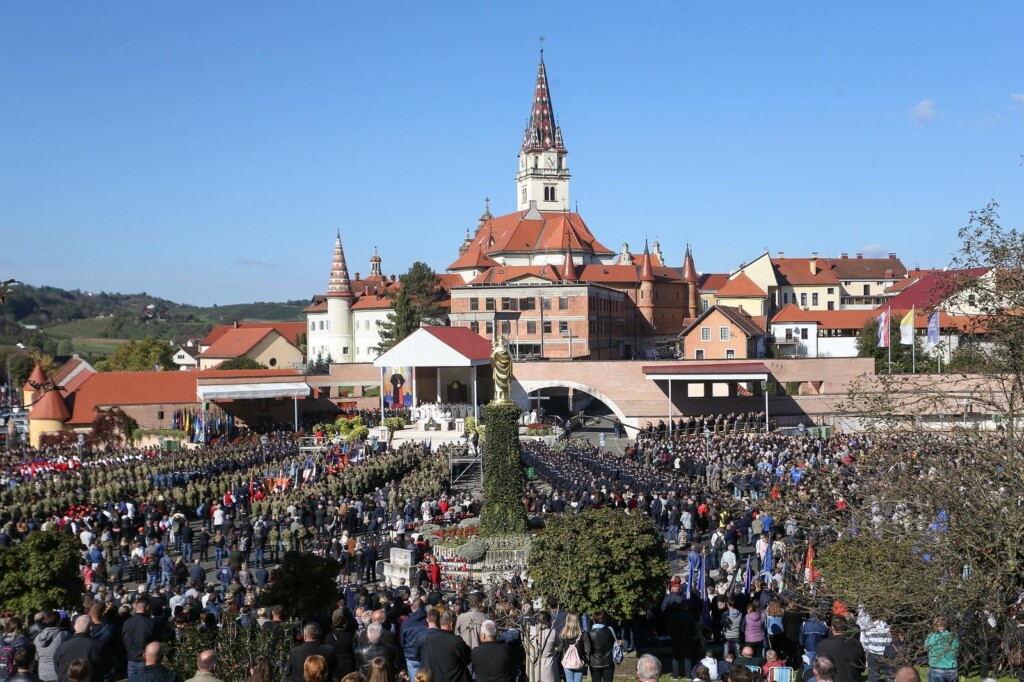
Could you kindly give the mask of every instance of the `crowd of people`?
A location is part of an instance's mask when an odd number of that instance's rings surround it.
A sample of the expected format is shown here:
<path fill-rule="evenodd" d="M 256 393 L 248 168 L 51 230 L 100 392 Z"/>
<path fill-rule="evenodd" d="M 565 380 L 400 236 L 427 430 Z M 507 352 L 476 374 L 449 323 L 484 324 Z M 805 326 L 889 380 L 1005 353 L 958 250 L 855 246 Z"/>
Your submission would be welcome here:
<path fill-rule="evenodd" d="M 210 446 L 173 454 L 123 448 L 80 454 L 74 450 L 7 454 L 0 475 L 0 546 L 12 546 L 31 533 L 54 528 L 80 539 L 85 600 L 62 611 L 38 612 L 30 623 L 7 617 L 0 646 L 0 673 L 25 679 L 168 679 L 176 645 L 192 627 L 208 642 L 196 659 L 197 679 L 216 680 L 219 652 L 238 643 L 239 632 L 262 632 L 294 645 L 286 657 L 255 657 L 248 669 L 249 679 L 392 680 L 403 674 L 411 680 L 610 680 L 623 653 L 639 649 L 662 651 L 672 678 L 735 682 L 788 682 L 783 675 L 833 682 L 907 680 L 908 670 L 895 665 L 903 644 L 898 633 L 863 611 L 832 603 L 810 606 L 785 589 L 790 578 L 803 572 L 803 558 L 794 551 L 805 530 L 797 518 L 773 518 L 764 503 L 789 493 L 822 468 L 864 456 L 871 442 L 861 436 L 789 437 L 747 429 L 764 417 L 752 413 L 645 430 L 620 455 L 580 439 L 522 442 L 522 460 L 537 476 L 524 493 L 523 504 L 532 515 L 566 514 L 604 505 L 651 517 L 678 560 L 661 603 L 640 606 L 638 617 L 616 621 L 604 613 L 568 613 L 555 602 L 538 602 L 519 572 L 502 583 L 446 585 L 417 526 L 479 514 L 479 500 L 448 490 L 447 446 L 429 449 L 416 442 L 350 462 L 334 445 L 311 457 L 289 439 Z M 301 550 L 337 559 L 339 599 L 299 628 L 287 623 L 287 606 L 259 606 L 272 579 L 270 568 L 287 550 Z M 938 623 L 928 646 L 932 682 L 945 682 L 963 665 L 959 637 Z M 416 570 L 410 584 L 384 585 L 376 568 L 394 546 L 410 550 Z M 648 654 L 637 659 L 638 679 L 659 679 L 662 662 Z"/>

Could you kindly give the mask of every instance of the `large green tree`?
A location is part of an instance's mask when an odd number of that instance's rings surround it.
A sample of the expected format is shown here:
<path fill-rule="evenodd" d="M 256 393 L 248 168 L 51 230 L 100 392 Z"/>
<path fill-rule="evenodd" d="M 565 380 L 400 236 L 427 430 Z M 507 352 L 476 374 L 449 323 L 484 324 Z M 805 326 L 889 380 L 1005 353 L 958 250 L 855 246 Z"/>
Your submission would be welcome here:
<path fill-rule="evenodd" d="M 424 324 L 438 324 L 443 318 L 443 310 L 439 304 L 442 293 L 437 274 L 425 263 L 416 261 L 401 278 L 396 292 L 392 295 L 391 309 L 386 320 L 377 324 L 382 341 L 376 351 L 383 353 L 406 337 Z"/>
<path fill-rule="evenodd" d="M 639 513 L 628 514 L 616 509 L 603 508 L 580 513 L 549 517 L 542 533 L 533 540 L 529 558 L 529 572 L 542 596 L 557 598 L 564 608 L 589 613 L 603 611 L 618 619 L 629 618 L 644 613 L 650 604 L 659 602 L 669 578 L 670 567 L 662 537 L 653 522 Z"/>
<path fill-rule="evenodd" d="M 62 608 L 79 603 L 84 586 L 80 571 L 81 544 L 76 537 L 53 530 L 31 533 L 20 544 L 13 547 L 0 549 L 0 609 L 19 614 L 29 614 L 42 610 Z"/>
<path fill-rule="evenodd" d="M 158 365 L 161 370 L 175 370 L 176 366 L 173 361 L 173 349 L 167 342 L 150 337 L 142 340 L 130 340 L 118 346 L 106 362 L 104 368 L 109 371 L 153 371 Z"/>

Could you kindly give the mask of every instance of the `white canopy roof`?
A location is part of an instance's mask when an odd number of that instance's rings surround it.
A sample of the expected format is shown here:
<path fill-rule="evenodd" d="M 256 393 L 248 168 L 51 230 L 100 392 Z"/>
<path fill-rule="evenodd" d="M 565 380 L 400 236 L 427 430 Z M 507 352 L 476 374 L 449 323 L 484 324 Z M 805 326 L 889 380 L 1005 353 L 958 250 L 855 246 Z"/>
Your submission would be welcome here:
<path fill-rule="evenodd" d="M 373 364 L 377 367 L 466 367 L 490 364 L 491 345 L 488 341 L 467 327 L 422 327 L 378 357 Z"/>
<path fill-rule="evenodd" d="M 197 388 L 197 396 L 200 401 L 214 401 L 220 399 L 238 399 L 281 398 L 306 398 L 310 392 L 310 386 L 304 381 L 292 381 L 290 382 L 260 382 L 246 383 L 200 384 Z"/>

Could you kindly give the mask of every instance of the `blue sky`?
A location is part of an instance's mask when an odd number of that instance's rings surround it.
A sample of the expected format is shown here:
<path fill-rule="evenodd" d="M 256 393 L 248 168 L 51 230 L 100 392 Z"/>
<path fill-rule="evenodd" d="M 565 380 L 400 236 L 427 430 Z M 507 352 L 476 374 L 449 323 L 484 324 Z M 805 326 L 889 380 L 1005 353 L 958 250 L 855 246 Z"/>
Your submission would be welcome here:
<path fill-rule="evenodd" d="M 305 298 L 326 290 L 334 232 L 340 228 L 351 273 L 364 272 L 377 245 L 386 272 L 402 273 L 416 259 L 443 271 L 489 195 L 495 215 L 513 211 L 516 157 L 532 96 L 541 34 L 555 107 L 569 152 L 572 199 L 599 239 L 615 251 L 624 240 L 640 251 L 645 237 L 659 239 L 669 264 L 679 265 L 688 241 L 700 271 L 725 272 L 769 249 L 790 255 L 897 252 L 910 267 L 946 266 L 968 212 L 997 199 L 1005 226 L 1024 227 L 1024 41 L 1024 4 L 1018 2 L 706 3 L 572 3 L 124 2 L 80 3 L 0 1 L 0 274 L 32 283 L 95 290 L 149 293 L 198 304 Z"/>

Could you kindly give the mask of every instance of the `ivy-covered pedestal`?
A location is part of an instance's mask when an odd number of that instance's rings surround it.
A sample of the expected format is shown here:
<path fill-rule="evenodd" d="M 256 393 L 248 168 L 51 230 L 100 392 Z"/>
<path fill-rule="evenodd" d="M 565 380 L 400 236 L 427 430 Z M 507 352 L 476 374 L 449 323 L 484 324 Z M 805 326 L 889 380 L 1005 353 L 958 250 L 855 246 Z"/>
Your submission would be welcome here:
<path fill-rule="evenodd" d="M 484 501 L 481 516 L 480 535 L 486 537 L 524 534 L 527 529 L 527 517 L 521 502 L 524 485 L 524 480 L 519 451 L 519 421 L 522 410 L 514 402 L 499 402 L 487 405 L 484 409 L 487 431 L 484 459 Z"/>

